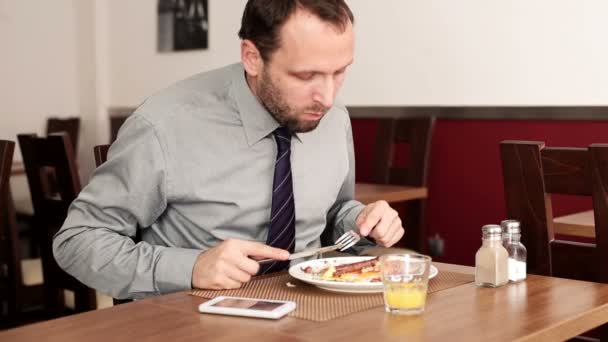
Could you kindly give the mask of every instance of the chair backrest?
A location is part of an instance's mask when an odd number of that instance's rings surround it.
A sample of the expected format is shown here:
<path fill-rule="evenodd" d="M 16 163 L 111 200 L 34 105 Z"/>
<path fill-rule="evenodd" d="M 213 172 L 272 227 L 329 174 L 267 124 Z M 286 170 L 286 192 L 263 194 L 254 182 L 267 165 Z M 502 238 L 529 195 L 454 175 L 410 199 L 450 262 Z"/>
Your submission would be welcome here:
<path fill-rule="evenodd" d="M 545 147 L 544 142 L 522 141 L 502 141 L 500 147 L 506 204 L 508 217 L 522 221 L 522 241 L 528 250 L 528 268 L 530 273 L 593 281 L 608 282 L 608 268 L 601 265 L 608 257 L 608 145 L 594 143 L 587 148 L 569 148 Z M 550 194 L 591 196 L 594 210 L 596 238 L 595 243 L 587 243 L 559 240 L 555 238 L 553 227 L 553 214 Z"/>
<path fill-rule="evenodd" d="M 57 265 L 52 252 L 52 242 L 54 234 L 58 231 L 67 216 L 69 206 L 79 193 L 81 188 L 71 143 L 67 133 L 58 133 L 42 137 L 23 134 L 17 135 L 22 154 L 34 209 L 35 226 L 40 244 L 43 274 L 45 281 L 45 296 L 50 310 L 61 310 L 63 306 L 63 288 L 74 292 L 76 312 L 91 310 L 96 308 L 95 292 L 84 285 L 66 273 Z M 57 187 L 56 192 L 51 190 L 48 183 L 48 178 L 54 178 Z"/>
<path fill-rule="evenodd" d="M 120 128 L 124 122 L 128 117 L 128 115 L 112 115 L 114 116 L 110 116 L 110 127 L 111 139 L 110 141 L 111 143 L 115 141 L 117 137 Z"/>
<path fill-rule="evenodd" d="M 94 147 L 94 154 L 96 166 L 97 168 L 107 160 L 107 154 L 110 147 L 109 143 L 106 145 L 98 145 Z"/>
<path fill-rule="evenodd" d="M 21 269 L 19 247 L 14 209 L 9 187 L 9 181 L 15 143 L 11 141 L 0 140 L 0 307 L 7 302 L 9 318 L 17 312 L 18 304 L 20 296 L 21 280 Z"/>
<path fill-rule="evenodd" d="M 48 135 L 54 133 L 66 132 L 70 139 L 74 154 L 77 152 L 77 147 L 79 138 L 80 126 L 80 118 L 76 117 L 72 117 L 68 118 L 47 118 L 46 134 Z"/>
<path fill-rule="evenodd" d="M 5 192 L 3 191 L 8 190 L 10 174 L 11 173 L 12 161 L 15 143 L 11 141 L 4 140 L 0 140 L 0 193 Z"/>
<path fill-rule="evenodd" d="M 373 182 L 383 184 L 393 184 L 415 186 L 425 186 L 427 178 L 431 141 L 435 121 L 435 117 L 424 117 L 420 118 L 401 118 L 379 119 L 379 125 L 374 152 Z M 409 152 L 406 158 L 408 162 L 406 166 L 394 165 L 396 149 Z"/>
<path fill-rule="evenodd" d="M 430 155 L 431 143 L 435 120 L 431 115 L 424 117 L 390 118 L 378 118 L 378 127 L 373 152 L 371 182 L 379 184 L 407 185 L 419 187 L 426 186 Z M 402 247 L 410 248 L 422 253 L 426 253 L 426 245 L 425 200 L 414 200 L 392 205 L 400 212 L 404 227 L 407 227 L 407 232 L 398 245 Z"/>

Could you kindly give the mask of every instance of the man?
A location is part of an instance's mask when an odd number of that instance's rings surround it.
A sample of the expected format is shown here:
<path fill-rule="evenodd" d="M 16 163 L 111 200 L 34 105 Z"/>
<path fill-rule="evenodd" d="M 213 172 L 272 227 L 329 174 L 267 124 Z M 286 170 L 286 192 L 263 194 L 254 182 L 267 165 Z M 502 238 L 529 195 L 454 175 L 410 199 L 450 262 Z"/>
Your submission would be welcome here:
<path fill-rule="evenodd" d="M 244 11 L 241 31 L 241 63 L 198 75 L 180 82 L 145 101 L 126 122 L 110 150 L 108 161 L 102 165 L 72 205 L 65 223 L 54 239 L 54 252 L 59 265 L 85 284 L 119 298 L 144 296 L 194 288 L 237 288 L 257 274 L 286 269 L 290 253 L 320 246 L 320 237 L 325 229 L 332 239 L 353 228 L 388 248 L 404 235 L 398 214 L 383 201 L 364 206 L 354 200 L 354 164 L 352 134 L 348 114 L 344 106 L 333 102 L 353 59 L 354 39 L 352 14 L 343 0 L 249 0 Z M 270 258 L 277 261 L 261 266 L 255 259 Z M 142 241 L 136 244 L 132 239 L 139 228 Z"/>

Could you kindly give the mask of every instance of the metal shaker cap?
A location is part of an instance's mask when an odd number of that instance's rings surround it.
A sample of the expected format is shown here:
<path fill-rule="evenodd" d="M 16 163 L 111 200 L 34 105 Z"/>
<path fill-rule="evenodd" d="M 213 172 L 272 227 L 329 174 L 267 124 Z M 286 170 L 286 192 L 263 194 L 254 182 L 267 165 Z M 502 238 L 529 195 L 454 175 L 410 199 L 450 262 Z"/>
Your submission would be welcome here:
<path fill-rule="evenodd" d="M 489 225 L 484 225 L 482 228 L 482 233 L 485 235 L 501 234 L 502 232 L 502 230 L 501 226 L 494 224 L 487 224 Z"/>
<path fill-rule="evenodd" d="M 519 221 L 508 219 L 510 220 L 505 220 L 501 221 L 501 225 L 503 233 L 514 234 L 520 234 L 521 232 L 521 226 Z"/>

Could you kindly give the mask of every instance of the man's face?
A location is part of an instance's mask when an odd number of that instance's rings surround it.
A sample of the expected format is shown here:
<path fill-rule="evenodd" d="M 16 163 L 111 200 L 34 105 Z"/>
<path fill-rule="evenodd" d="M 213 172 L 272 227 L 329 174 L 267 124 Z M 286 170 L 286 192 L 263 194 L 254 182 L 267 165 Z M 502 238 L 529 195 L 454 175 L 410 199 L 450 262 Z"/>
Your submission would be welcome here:
<path fill-rule="evenodd" d="M 280 47 L 270 56 L 269 61 L 265 63 L 258 77 L 257 96 L 280 124 L 295 132 L 307 132 L 316 128 L 320 121 L 332 106 L 337 93 L 344 80 L 346 69 L 352 62 L 354 49 L 354 33 L 350 21 L 344 32 L 340 32 L 339 28 L 325 22 L 305 11 L 299 10 L 286 21 L 280 32 Z"/>

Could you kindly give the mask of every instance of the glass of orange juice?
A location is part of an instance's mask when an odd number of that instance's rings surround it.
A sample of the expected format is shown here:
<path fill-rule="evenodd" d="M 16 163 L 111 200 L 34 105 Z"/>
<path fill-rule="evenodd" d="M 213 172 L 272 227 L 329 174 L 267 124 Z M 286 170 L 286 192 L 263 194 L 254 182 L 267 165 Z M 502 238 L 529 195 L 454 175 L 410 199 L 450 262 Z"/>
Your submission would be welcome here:
<path fill-rule="evenodd" d="M 401 254 L 397 255 L 386 255 L 380 257 L 381 275 L 383 286 L 385 308 L 386 312 L 398 314 L 419 314 L 424 311 L 426 300 L 431 258 L 428 256 L 417 254 Z"/>

